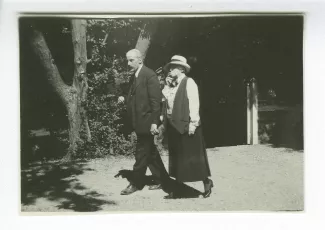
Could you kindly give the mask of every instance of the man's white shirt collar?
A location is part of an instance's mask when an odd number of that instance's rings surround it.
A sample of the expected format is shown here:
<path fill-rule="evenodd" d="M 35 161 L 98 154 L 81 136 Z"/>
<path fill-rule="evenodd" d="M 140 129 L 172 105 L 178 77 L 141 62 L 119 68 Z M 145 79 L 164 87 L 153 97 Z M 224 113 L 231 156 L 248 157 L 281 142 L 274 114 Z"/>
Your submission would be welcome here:
<path fill-rule="evenodd" d="M 142 63 L 137 70 L 135 74 L 136 77 L 138 77 L 138 75 L 143 65 Z"/>

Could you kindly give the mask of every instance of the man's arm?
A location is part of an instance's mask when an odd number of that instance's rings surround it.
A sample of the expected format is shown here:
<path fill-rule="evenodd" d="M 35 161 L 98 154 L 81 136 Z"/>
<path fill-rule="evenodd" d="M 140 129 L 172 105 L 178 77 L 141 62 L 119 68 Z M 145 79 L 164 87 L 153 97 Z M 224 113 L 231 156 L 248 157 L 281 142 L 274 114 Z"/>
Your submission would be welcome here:
<path fill-rule="evenodd" d="M 128 82 L 120 83 L 119 85 L 119 89 L 118 96 L 119 94 L 118 101 L 119 103 L 124 102 L 127 97 L 132 84 L 134 79 L 133 75 Z"/>
<path fill-rule="evenodd" d="M 159 118 L 161 114 L 161 109 L 162 93 L 160 88 L 160 84 L 158 78 L 155 74 L 152 74 L 148 79 L 148 93 L 149 101 L 152 113 L 152 124 L 158 125 L 159 123 Z"/>

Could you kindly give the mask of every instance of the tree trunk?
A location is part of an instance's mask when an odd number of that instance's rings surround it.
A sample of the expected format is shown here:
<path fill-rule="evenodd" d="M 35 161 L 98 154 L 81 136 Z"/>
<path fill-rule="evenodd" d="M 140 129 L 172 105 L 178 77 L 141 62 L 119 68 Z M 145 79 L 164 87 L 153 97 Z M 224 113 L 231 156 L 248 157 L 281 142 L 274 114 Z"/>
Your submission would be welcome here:
<path fill-rule="evenodd" d="M 39 58 L 42 65 L 45 71 L 45 76 L 52 87 L 57 94 L 65 105 L 68 103 L 66 91 L 67 93 L 69 90 L 69 86 L 66 85 L 62 79 L 49 49 L 47 45 L 43 35 L 41 32 L 34 29 L 32 35 L 31 41 L 32 47 L 34 51 Z"/>
<path fill-rule="evenodd" d="M 73 85 L 77 88 L 78 96 L 78 105 L 81 121 L 81 127 L 84 132 L 86 140 L 89 141 L 91 140 L 91 136 L 86 110 L 87 93 L 88 89 L 86 69 L 87 65 L 87 59 L 86 36 L 86 30 L 87 24 L 86 20 L 74 19 L 72 21 L 72 39 L 74 51 L 74 63 L 75 67 L 74 72 Z"/>
<path fill-rule="evenodd" d="M 71 90 L 71 94 L 70 92 L 68 96 L 69 103 L 67 105 L 67 111 L 69 123 L 69 142 L 70 144 L 66 155 L 63 160 L 67 161 L 71 160 L 71 157 L 76 154 L 76 149 L 77 151 L 78 146 L 82 141 L 80 137 L 80 134 L 82 126 L 81 127 L 82 122 L 80 110 L 80 103 L 79 103 L 77 90 Z"/>
<path fill-rule="evenodd" d="M 138 38 L 137 43 L 135 48 L 139 50 L 142 54 L 143 55 L 143 59 L 144 61 L 148 50 L 149 49 L 152 38 L 154 35 L 157 29 L 158 25 L 158 21 L 156 20 L 152 21 L 152 22 L 144 24 L 143 28 L 140 33 Z"/>
<path fill-rule="evenodd" d="M 76 153 L 77 148 L 83 137 L 81 134 L 84 129 L 87 141 L 91 141 L 91 136 L 86 112 L 85 108 L 88 88 L 86 73 L 87 56 L 86 49 L 86 20 L 73 19 L 72 22 L 72 37 L 74 52 L 74 64 L 75 66 L 72 86 L 66 85 L 62 79 L 42 33 L 34 29 L 32 36 L 31 43 L 34 51 L 39 58 L 41 63 L 44 68 L 46 77 L 50 84 L 58 95 L 66 108 L 69 124 L 69 142 L 70 144 L 66 155 L 63 160 L 70 160 L 72 156 Z"/>

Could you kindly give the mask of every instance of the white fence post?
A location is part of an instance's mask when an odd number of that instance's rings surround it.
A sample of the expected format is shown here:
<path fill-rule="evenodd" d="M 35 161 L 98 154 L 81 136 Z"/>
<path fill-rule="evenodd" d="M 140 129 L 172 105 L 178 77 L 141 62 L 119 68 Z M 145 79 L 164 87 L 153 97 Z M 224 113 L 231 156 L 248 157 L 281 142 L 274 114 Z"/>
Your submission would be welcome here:
<path fill-rule="evenodd" d="M 247 110 L 247 143 L 248 145 L 252 144 L 251 127 L 251 95 L 250 82 L 246 82 L 246 88 Z"/>
<path fill-rule="evenodd" d="M 252 142 L 250 143 L 254 145 L 259 143 L 258 130 L 258 95 L 256 79 L 252 78 L 254 79 L 251 79 L 251 109 L 252 107 L 251 116 L 251 132 L 252 130 L 251 136 Z"/>

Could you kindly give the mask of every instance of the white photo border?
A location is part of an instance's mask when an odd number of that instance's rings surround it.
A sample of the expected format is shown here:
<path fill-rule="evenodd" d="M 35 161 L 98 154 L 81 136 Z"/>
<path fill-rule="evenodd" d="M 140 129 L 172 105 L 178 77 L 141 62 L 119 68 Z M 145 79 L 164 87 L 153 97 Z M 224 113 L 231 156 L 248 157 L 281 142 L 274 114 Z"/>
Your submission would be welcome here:
<path fill-rule="evenodd" d="M 59 228 L 68 229 L 97 229 L 104 228 L 129 229 L 140 229 L 144 228 L 165 229 L 169 226 L 176 229 L 187 228 L 255 229 L 324 229 L 324 223 L 322 219 L 324 200 L 324 165 L 325 161 L 324 134 L 325 130 L 324 119 L 325 115 L 324 104 L 325 92 L 324 88 L 325 58 L 325 6 L 324 1 L 313 1 L 315 2 L 290 0 L 274 1 L 206 1 L 151 1 L 147 0 L 135 1 L 85 1 L 79 0 L 39 1 L 7 1 L 3 0 L 0 10 L 0 53 L 1 57 L 0 68 L 3 86 L 0 92 L 1 103 L 3 107 L 0 120 L 4 125 L 1 134 L 2 151 L 0 167 L 1 188 L 0 192 L 1 206 L 0 210 L 1 216 L 0 229 L 55 229 Z M 137 14 L 171 13 L 180 14 L 184 13 L 231 14 L 279 13 L 298 14 L 303 13 L 305 17 L 304 28 L 304 135 L 305 147 L 304 151 L 305 163 L 305 213 L 239 213 L 175 213 L 171 214 L 165 213 L 100 214 L 95 213 L 86 215 L 78 214 L 74 215 L 46 216 L 38 217 L 20 216 L 20 167 L 19 163 L 20 153 L 19 139 L 20 141 L 19 82 L 19 68 L 18 17 L 20 13 L 59 13 L 76 15 L 89 14 Z"/>

